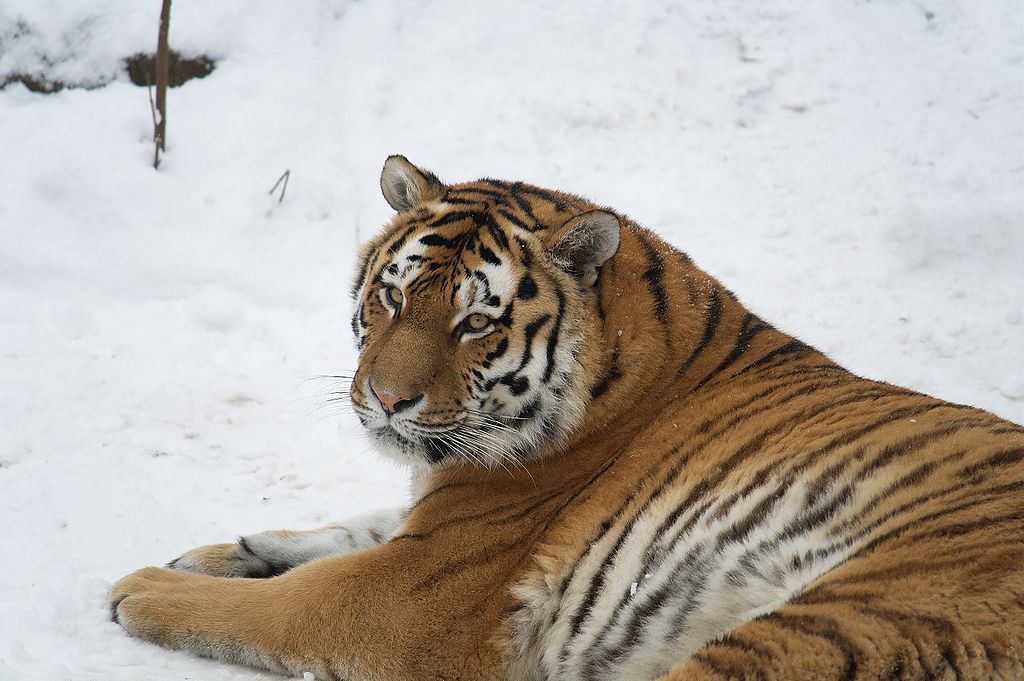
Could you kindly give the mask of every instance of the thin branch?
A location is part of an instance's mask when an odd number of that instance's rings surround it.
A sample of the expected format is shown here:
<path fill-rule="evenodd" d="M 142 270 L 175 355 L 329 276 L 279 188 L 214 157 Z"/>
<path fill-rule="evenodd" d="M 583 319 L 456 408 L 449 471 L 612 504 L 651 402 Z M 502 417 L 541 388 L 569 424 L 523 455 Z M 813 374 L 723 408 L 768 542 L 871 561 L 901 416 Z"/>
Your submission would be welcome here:
<path fill-rule="evenodd" d="M 283 203 L 290 176 L 290 169 L 287 169 L 278 179 L 268 193 L 272 195 L 279 185 L 281 185 L 281 192 L 279 198 L 279 203 Z"/>
<path fill-rule="evenodd" d="M 151 82 L 152 80 L 147 72 L 146 76 L 147 80 L 147 91 L 150 107 L 153 126 L 154 130 L 154 135 L 157 128 L 157 115 L 153 95 L 153 90 Z"/>
<path fill-rule="evenodd" d="M 155 145 L 154 168 L 158 168 L 160 161 L 160 152 L 165 151 L 166 137 L 166 96 L 169 78 L 169 47 L 168 40 L 171 0 L 163 0 L 161 10 L 158 43 L 156 54 L 156 97 L 155 104 L 157 113 L 156 118 L 154 138 Z"/>

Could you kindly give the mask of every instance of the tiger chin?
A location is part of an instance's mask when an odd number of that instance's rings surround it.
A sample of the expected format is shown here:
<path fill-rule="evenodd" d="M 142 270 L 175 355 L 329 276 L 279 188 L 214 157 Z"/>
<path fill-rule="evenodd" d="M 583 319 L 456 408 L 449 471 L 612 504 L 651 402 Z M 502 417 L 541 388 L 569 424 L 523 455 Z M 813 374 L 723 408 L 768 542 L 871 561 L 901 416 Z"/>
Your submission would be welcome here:
<path fill-rule="evenodd" d="M 385 161 L 380 187 L 396 215 L 360 254 L 352 326 L 361 357 L 350 391 L 353 408 L 382 453 L 413 468 L 412 505 L 313 530 L 265 532 L 190 551 L 163 568 L 143 568 L 115 584 L 109 600 L 113 617 L 131 634 L 165 646 L 288 674 L 358 681 L 468 680 L 927 679 L 1024 679 L 1024 429 L 986 412 L 855 376 L 815 349 L 762 321 L 686 256 L 623 215 L 570 194 L 492 178 L 450 186 L 398 155 Z"/>

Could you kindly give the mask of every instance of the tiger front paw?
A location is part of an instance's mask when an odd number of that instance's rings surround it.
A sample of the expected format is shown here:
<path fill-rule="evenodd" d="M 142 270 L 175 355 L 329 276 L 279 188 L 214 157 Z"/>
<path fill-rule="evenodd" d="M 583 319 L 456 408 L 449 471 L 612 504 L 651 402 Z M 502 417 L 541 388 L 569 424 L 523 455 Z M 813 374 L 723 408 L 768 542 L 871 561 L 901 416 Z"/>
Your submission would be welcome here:
<path fill-rule="evenodd" d="M 269 556 L 262 556 L 245 537 L 240 537 L 236 544 L 219 544 L 203 546 L 189 551 L 168 563 L 167 567 L 176 570 L 218 577 L 245 578 L 264 578 L 276 576 L 288 570 L 292 565 L 276 562 Z"/>
<path fill-rule="evenodd" d="M 186 602 L 191 595 L 188 580 L 197 578 L 161 568 L 152 567 L 139 570 L 119 580 L 113 587 L 108 601 L 113 621 L 119 624 L 131 635 L 171 648 L 187 648 L 189 624 L 186 620 L 189 613 L 196 611 L 195 604 Z"/>

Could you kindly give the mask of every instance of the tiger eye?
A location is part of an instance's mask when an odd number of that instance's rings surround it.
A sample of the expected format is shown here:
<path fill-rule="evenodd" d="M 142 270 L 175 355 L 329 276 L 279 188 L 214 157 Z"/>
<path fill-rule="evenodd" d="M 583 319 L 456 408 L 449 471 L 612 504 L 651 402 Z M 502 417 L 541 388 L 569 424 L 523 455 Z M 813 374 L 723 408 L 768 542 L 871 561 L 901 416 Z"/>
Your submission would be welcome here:
<path fill-rule="evenodd" d="M 397 287 L 391 286 L 387 286 L 385 293 L 388 300 L 397 307 L 401 307 L 403 303 L 404 299 L 403 293 Z"/>
<path fill-rule="evenodd" d="M 491 319 L 485 315 L 477 313 L 478 314 L 471 314 L 465 319 L 465 327 L 471 331 L 479 331 L 484 329 L 491 323 Z"/>

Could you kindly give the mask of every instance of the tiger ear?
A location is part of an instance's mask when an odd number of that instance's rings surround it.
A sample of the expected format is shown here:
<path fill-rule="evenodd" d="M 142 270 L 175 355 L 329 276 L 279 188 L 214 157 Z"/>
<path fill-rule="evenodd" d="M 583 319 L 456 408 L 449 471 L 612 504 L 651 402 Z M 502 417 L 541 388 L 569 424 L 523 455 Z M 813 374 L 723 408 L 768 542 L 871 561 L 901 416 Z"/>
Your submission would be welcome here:
<path fill-rule="evenodd" d="M 594 210 L 569 219 L 556 233 L 558 239 L 551 251 L 551 256 L 556 265 L 574 276 L 584 288 L 592 286 L 596 283 L 599 268 L 617 252 L 620 241 L 620 222 L 617 216 L 606 210 Z"/>
<path fill-rule="evenodd" d="M 383 195 L 391 207 L 398 212 L 406 211 L 422 203 L 439 198 L 443 195 L 446 187 L 433 173 L 419 169 L 402 155 L 392 155 L 387 158 L 381 174 L 380 183 Z"/>

